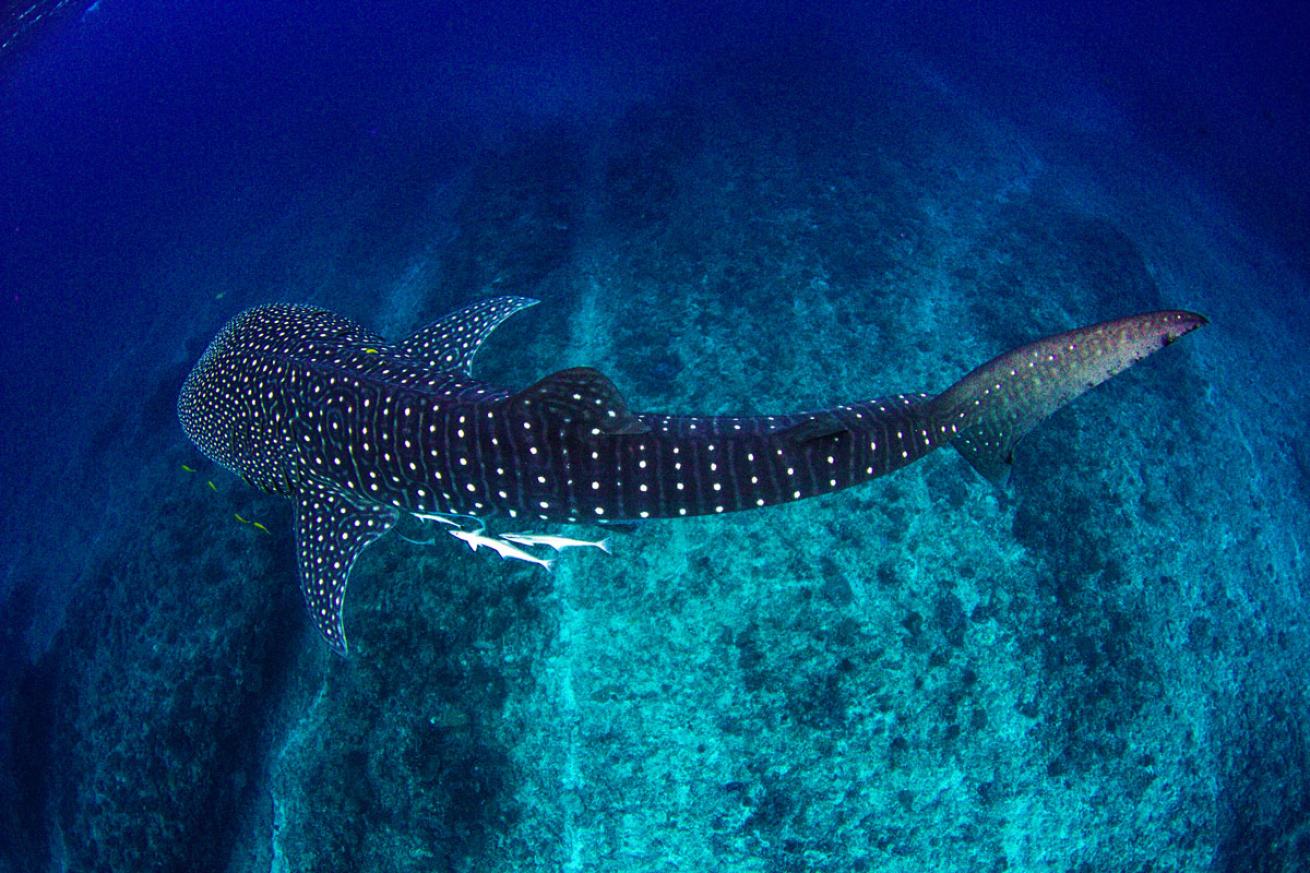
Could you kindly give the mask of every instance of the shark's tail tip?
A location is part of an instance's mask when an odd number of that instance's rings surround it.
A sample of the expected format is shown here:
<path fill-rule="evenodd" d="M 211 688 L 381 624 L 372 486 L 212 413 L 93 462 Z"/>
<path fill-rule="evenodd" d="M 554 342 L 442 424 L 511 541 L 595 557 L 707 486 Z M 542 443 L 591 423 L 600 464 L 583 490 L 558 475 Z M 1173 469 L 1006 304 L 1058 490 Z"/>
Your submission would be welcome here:
<path fill-rule="evenodd" d="M 1210 323 L 1209 319 L 1202 314 L 1186 310 L 1164 310 L 1140 314 L 1104 324 L 1115 324 L 1123 326 L 1125 339 L 1131 336 L 1143 336 L 1154 335 L 1167 345 L 1193 331 Z"/>
<path fill-rule="evenodd" d="M 1091 325 L 1045 338 L 1006 353 L 981 366 L 933 400 L 936 426 L 955 435 L 952 443 L 979 472 L 996 484 L 1004 484 L 1008 476 L 1014 445 L 1038 422 L 1081 394 L 1209 322 L 1205 315 L 1185 310 L 1164 310 L 1144 313 Z"/>
<path fill-rule="evenodd" d="M 1169 331 L 1166 335 L 1165 343 L 1168 344 L 1197 329 L 1210 324 L 1210 319 L 1202 314 L 1185 310 L 1175 310 L 1167 313 L 1174 317 L 1174 330 Z"/>

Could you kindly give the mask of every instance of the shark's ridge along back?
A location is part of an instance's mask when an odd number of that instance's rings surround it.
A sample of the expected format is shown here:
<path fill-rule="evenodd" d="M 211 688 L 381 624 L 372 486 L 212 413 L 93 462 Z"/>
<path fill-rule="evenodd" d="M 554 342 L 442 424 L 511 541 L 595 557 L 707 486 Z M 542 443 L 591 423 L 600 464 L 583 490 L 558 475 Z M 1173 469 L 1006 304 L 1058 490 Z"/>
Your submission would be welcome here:
<path fill-rule="evenodd" d="M 212 343 L 183 385 L 177 408 L 184 430 L 205 454 L 261 489 L 293 498 L 301 590 L 321 635 L 340 653 L 348 651 L 341 611 L 349 572 L 360 551 L 395 524 L 402 512 L 455 525 L 453 533 L 470 546 L 549 566 L 522 546 L 561 538 L 484 535 L 486 518 L 501 517 L 528 524 L 543 521 L 610 521 L 709 514 L 759 507 L 837 491 L 897 470 L 942 445 L 954 445 L 986 478 L 1003 483 L 1016 444 L 1038 421 L 1089 388 L 1205 323 L 1204 317 L 1183 311 L 1146 313 L 1071 331 L 1016 349 L 976 369 L 940 395 L 899 395 L 802 414 L 746 417 L 676 416 L 633 412 L 610 379 L 590 367 L 559 371 L 515 393 L 472 378 L 469 368 L 480 346 L 502 320 L 537 301 L 503 296 L 471 304 L 396 344 L 324 309 L 286 305 L 260 306 L 235 317 Z"/>

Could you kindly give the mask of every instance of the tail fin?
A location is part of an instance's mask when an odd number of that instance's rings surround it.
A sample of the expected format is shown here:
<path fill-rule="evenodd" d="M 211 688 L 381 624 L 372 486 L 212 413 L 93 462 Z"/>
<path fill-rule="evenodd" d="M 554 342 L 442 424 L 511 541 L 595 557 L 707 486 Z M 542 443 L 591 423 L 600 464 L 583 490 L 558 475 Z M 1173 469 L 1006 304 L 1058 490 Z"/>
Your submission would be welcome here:
<path fill-rule="evenodd" d="M 1005 353 L 968 374 L 932 401 L 932 418 L 936 432 L 951 436 L 953 445 L 978 472 L 998 486 L 1006 484 L 1016 443 L 1036 424 L 1081 394 L 1208 322 L 1203 316 L 1183 310 L 1146 313 L 1096 324 L 1046 338 Z"/>

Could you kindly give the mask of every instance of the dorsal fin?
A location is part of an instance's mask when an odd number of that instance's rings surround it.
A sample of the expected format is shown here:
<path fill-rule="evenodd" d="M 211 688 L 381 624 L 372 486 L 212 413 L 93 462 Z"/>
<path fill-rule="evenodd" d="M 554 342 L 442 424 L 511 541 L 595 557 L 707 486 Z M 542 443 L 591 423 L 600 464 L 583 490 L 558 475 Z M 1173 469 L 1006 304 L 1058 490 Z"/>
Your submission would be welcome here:
<path fill-rule="evenodd" d="M 542 409 L 549 413 L 561 416 L 567 421 L 585 423 L 608 435 L 646 433 L 650 428 L 630 411 L 625 400 L 611 380 L 598 370 L 586 366 L 559 371 L 545 377 L 533 385 L 511 396 L 507 402 L 511 412 L 523 415 Z"/>
<path fill-rule="evenodd" d="M 469 376 L 473 358 L 481 345 L 495 328 L 516 312 L 537 304 L 539 300 L 514 296 L 502 296 L 479 301 L 450 313 L 397 344 L 397 350 L 400 355 L 419 361 L 431 368 Z"/>

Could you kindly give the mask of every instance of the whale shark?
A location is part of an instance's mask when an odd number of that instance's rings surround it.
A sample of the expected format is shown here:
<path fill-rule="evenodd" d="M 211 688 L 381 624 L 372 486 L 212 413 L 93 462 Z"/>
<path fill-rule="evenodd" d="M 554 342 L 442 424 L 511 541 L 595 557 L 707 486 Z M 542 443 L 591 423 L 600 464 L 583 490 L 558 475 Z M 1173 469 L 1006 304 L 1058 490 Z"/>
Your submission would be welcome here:
<path fill-rule="evenodd" d="M 498 324 L 539 301 L 503 295 L 475 302 L 394 343 L 342 316 L 310 305 L 272 304 L 248 309 L 223 327 L 185 380 L 177 402 L 184 432 L 205 455 L 260 490 L 292 499 L 299 584 L 315 627 L 335 652 L 348 653 L 342 606 L 352 566 L 361 552 L 406 515 L 443 523 L 470 546 L 550 567 L 524 550 L 548 541 L 597 545 L 567 538 L 487 533 L 487 520 L 531 526 L 543 522 L 608 523 L 694 516 L 749 510 L 836 492 L 897 471 L 941 447 L 952 446 L 984 477 L 1001 486 L 1007 481 L 1017 442 L 1043 419 L 1084 392 L 1206 323 L 1205 317 L 1182 309 L 1142 313 L 1046 337 L 1000 355 L 964 376 L 940 394 L 897 394 L 809 412 L 758 416 L 711 416 L 634 412 L 610 378 L 590 366 L 563 369 L 515 391 L 472 377 L 474 356 Z"/>

